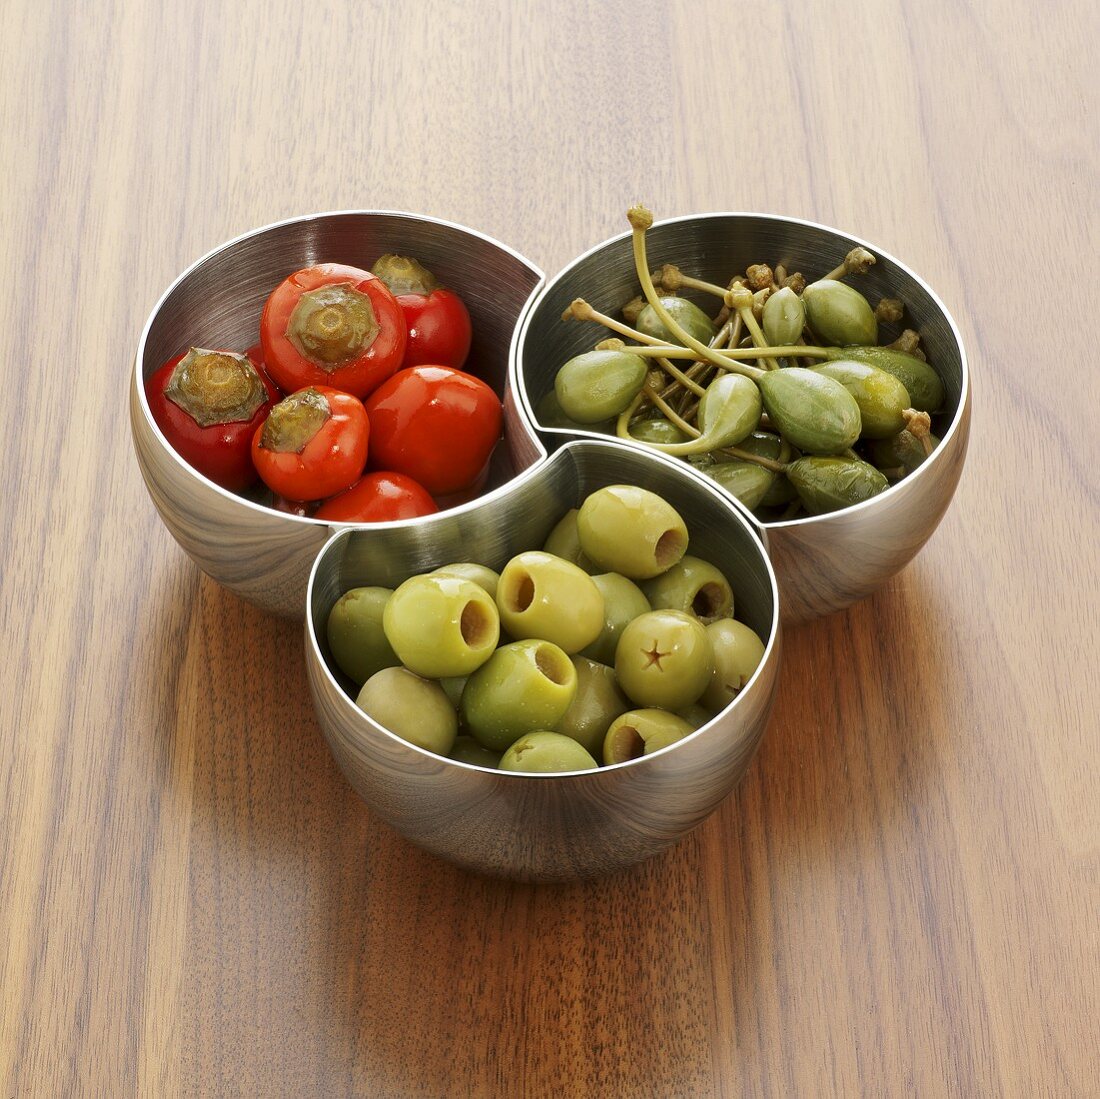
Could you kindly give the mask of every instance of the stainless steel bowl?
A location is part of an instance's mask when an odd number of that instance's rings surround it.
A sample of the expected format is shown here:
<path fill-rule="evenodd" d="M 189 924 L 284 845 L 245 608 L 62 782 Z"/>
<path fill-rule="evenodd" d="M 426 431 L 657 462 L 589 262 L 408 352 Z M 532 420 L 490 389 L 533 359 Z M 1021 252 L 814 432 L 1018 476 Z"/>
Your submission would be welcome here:
<path fill-rule="evenodd" d="M 561 880 L 608 873 L 648 857 L 676 841 L 713 811 L 742 775 L 763 732 L 772 706 L 779 665 L 779 616 L 775 577 L 759 535 L 725 495 L 675 461 L 610 442 L 578 441 L 566 445 L 490 499 L 439 518 L 429 531 L 421 524 L 341 531 L 323 549 L 310 575 L 305 633 L 309 682 L 321 726 L 343 774 L 374 812 L 416 844 L 472 870 L 527 880 Z M 659 493 L 679 510 L 689 528 L 691 553 L 721 564 L 734 589 L 736 613 L 767 642 L 761 667 L 730 707 L 677 745 L 638 760 L 593 771 L 543 776 L 491 771 L 441 758 L 388 733 L 354 705 L 353 688 L 334 672 L 327 657 L 325 627 L 331 607 L 345 590 L 362 585 L 394 586 L 410 576 L 457 560 L 474 560 L 499 570 L 516 551 L 540 546 L 560 516 L 594 490 L 613 483 L 636 483 Z"/>
<path fill-rule="evenodd" d="M 321 262 L 338 262 L 369 268 L 385 251 L 414 255 L 444 283 L 460 292 L 471 314 L 474 335 L 469 363 L 505 400 L 505 446 L 497 449 L 486 491 L 490 494 L 544 454 L 506 391 L 509 345 L 519 318 L 543 279 L 542 272 L 512 249 L 471 229 L 431 218 L 391 212 L 349 211 L 310 215 L 278 222 L 229 241 L 194 263 L 168 288 L 147 319 L 137 349 L 130 393 L 130 420 L 135 451 L 148 491 L 169 531 L 202 570 L 230 590 L 266 610 L 294 618 L 303 615 L 307 577 L 316 555 L 333 531 L 325 522 L 280 513 L 223 489 L 192 469 L 176 454 L 152 419 L 143 383 L 167 359 L 192 345 L 244 349 L 257 341 L 259 320 L 266 297 L 279 282 L 299 267 Z M 433 519 L 416 521 L 427 530 Z"/>
<path fill-rule="evenodd" d="M 970 390 L 966 355 L 955 322 L 931 289 L 910 269 L 874 245 L 825 226 L 796 219 L 746 213 L 717 213 L 658 221 L 646 236 L 651 267 L 670 261 L 694 276 L 721 283 L 753 262 L 781 263 L 814 278 L 835 267 L 852 247 L 863 244 L 879 258 L 867 274 L 848 280 L 873 300 L 883 296 L 901 297 L 908 310 L 907 324 L 919 330 L 925 351 L 944 381 L 948 407 L 933 423 L 941 442 L 931 457 L 915 472 L 873 499 L 837 513 L 766 524 L 769 550 L 779 581 L 783 619 L 802 622 L 841 609 L 871 593 L 908 563 L 934 531 L 953 496 L 966 455 L 970 420 Z M 600 337 L 595 325 L 561 321 L 561 313 L 575 297 L 583 297 L 599 310 L 613 315 L 638 292 L 629 231 L 600 244 L 573 262 L 545 286 L 517 332 L 512 354 L 513 385 L 524 410 L 551 449 L 579 436 L 604 437 L 590 431 L 565 430 L 539 424 L 535 411 L 540 400 L 552 389 L 556 372 L 569 358 L 592 347 Z"/>

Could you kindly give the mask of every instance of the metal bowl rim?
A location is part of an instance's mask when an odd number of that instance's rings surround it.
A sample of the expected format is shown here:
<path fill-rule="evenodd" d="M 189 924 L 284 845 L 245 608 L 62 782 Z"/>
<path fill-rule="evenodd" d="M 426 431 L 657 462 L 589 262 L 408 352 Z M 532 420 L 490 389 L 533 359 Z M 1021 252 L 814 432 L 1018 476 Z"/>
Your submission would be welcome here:
<path fill-rule="evenodd" d="M 740 700 L 753 686 L 771 660 L 779 644 L 781 623 L 778 582 L 766 545 L 755 525 L 738 509 L 731 507 L 728 497 L 716 487 L 695 476 L 691 479 L 736 517 L 751 539 L 766 571 L 772 599 L 772 618 L 764 653 L 753 674 L 730 704 L 683 738 L 653 753 L 620 763 L 607 765 L 601 763 L 594 769 L 545 773 L 508 772 L 467 763 L 439 755 L 402 738 L 376 722 L 359 709 L 337 680 L 324 657 L 314 626 L 312 608 L 314 586 L 321 563 L 332 550 L 336 542 L 355 533 L 369 533 L 372 527 L 348 527 L 335 531 L 315 555 L 307 584 L 305 624 L 310 652 L 306 655 L 321 669 L 328 685 L 355 715 L 404 748 L 412 749 L 433 762 L 439 761 L 468 770 L 520 780 L 558 778 L 592 779 L 596 776 L 630 767 L 644 766 L 649 761 L 671 752 L 711 727 L 716 720 L 733 712 Z M 555 463 L 574 448 L 596 445 L 615 447 L 615 443 L 609 440 L 574 439 L 539 463 L 529 466 L 499 491 L 517 490 L 530 479 L 547 475 Z M 663 454 L 656 453 L 651 456 L 680 475 L 685 475 L 684 464 Z"/>
<path fill-rule="evenodd" d="M 826 224 L 799 217 L 751 211 L 713 211 L 672 217 L 653 222 L 653 227 L 723 219 L 759 219 L 808 227 L 844 238 L 893 263 L 923 288 L 945 319 L 959 352 L 961 385 L 958 403 L 950 424 L 933 453 L 915 470 L 875 497 L 836 511 L 789 520 L 765 522 L 753 517 L 753 521 L 764 530 L 778 530 L 811 526 L 867 509 L 935 466 L 946 451 L 946 445 L 959 431 L 970 403 L 970 371 L 965 347 L 956 321 L 934 289 L 914 270 L 891 253 L 862 238 Z M 522 358 L 529 328 L 542 300 L 585 260 L 609 246 L 630 238 L 633 230 L 626 230 L 596 244 L 574 259 L 551 279 L 545 281 L 523 317 L 513 343 L 515 382 L 522 383 Z M 529 401 L 525 384 L 516 384 L 517 400 L 527 421 L 537 432 L 574 438 L 607 439 L 612 438 L 595 432 L 557 427 L 545 427 L 540 424 Z M 632 442 L 615 438 L 617 444 L 652 453 L 642 442 Z"/>
<path fill-rule="evenodd" d="M 369 524 L 334 524 L 321 519 L 281 512 L 231 492 L 196 470 L 179 455 L 165 437 L 149 409 L 142 371 L 142 364 L 150 331 L 162 308 L 173 292 L 207 261 L 247 240 L 289 225 L 325 219 L 358 216 L 379 216 L 394 217 L 450 228 L 480 239 L 516 259 L 535 274 L 536 282 L 531 301 L 545 283 L 545 272 L 516 250 L 489 235 L 453 221 L 404 211 L 377 209 L 343 209 L 294 216 L 278 220 L 240 234 L 214 247 L 194 261 L 175 278 L 159 297 L 146 319 L 138 343 L 131 377 L 139 408 L 162 448 L 181 468 L 227 500 L 259 514 L 307 527 L 328 527 L 333 530 L 362 527 Z M 437 514 L 451 514 L 496 496 L 507 484 L 465 503 L 442 510 Z M 392 527 L 432 520 L 435 514 L 369 525 Z M 534 436 L 530 419 L 521 413 L 520 418 L 528 435 Z M 520 322 L 526 314 L 526 310 L 520 314 Z M 534 440 L 540 449 L 542 444 Z"/>

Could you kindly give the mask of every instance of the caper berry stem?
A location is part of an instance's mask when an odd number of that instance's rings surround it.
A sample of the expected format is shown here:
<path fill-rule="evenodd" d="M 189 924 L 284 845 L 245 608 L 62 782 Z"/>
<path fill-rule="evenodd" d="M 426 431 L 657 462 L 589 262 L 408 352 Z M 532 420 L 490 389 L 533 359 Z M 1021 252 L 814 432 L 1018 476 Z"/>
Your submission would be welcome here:
<path fill-rule="evenodd" d="M 678 368 L 669 360 L 663 356 L 655 359 L 665 372 L 675 379 L 679 387 L 686 389 L 700 397 L 706 392 L 705 388 L 692 379 L 689 375 Z"/>
<path fill-rule="evenodd" d="M 702 291 L 724 299 L 727 291 L 725 287 L 684 274 L 677 265 L 665 263 L 658 271 L 651 274 L 651 279 L 655 282 L 659 281 L 667 290 L 678 290 L 684 287 Z"/>
<path fill-rule="evenodd" d="M 778 459 L 769 459 L 763 456 L 754 454 L 734 446 L 722 448 L 720 453 L 755 464 L 774 472 L 783 473 L 787 471 L 789 462 Z M 790 452 L 789 445 L 787 445 L 787 453 L 788 459 Z"/>
<path fill-rule="evenodd" d="M 659 339 L 648 335 L 598 311 L 584 299 L 576 298 L 562 314 L 562 320 L 573 319 L 583 321 L 594 321 L 621 335 L 648 345 L 656 345 L 665 346 Z M 641 348 L 631 348 L 631 352 L 635 353 L 642 350 Z"/>
<path fill-rule="evenodd" d="M 682 431 L 693 438 L 697 438 L 702 434 L 700 430 L 682 417 L 661 397 L 660 393 L 647 387 L 643 392 L 643 396 L 664 414 L 666 418 Z M 682 444 L 665 444 L 669 445 L 684 445 Z"/>
<path fill-rule="evenodd" d="M 866 272 L 870 266 L 877 262 L 876 257 L 866 249 L 861 247 L 856 247 L 847 254 L 841 264 L 825 275 L 823 279 L 838 280 L 851 273 L 862 274 Z"/>
<path fill-rule="evenodd" d="M 653 214 L 643 206 L 633 206 L 626 215 L 632 227 L 632 243 L 636 269 L 644 296 L 670 332 L 688 348 L 694 350 L 697 356 L 725 369 L 731 369 L 720 354 L 699 341 L 684 330 L 663 306 L 650 277 L 646 248 L 645 232 L 653 224 Z M 739 363 L 740 367 L 733 370 L 755 380 L 763 375 L 764 370 Z"/>
<path fill-rule="evenodd" d="M 754 346 L 758 348 L 767 347 L 767 340 L 756 318 L 754 310 L 756 302 L 755 295 L 746 286 L 736 285 L 727 292 L 726 299 L 727 304 L 736 311 L 738 316 L 742 320 Z M 763 369 L 776 369 L 779 364 L 769 364 L 765 359 L 759 359 L 758 366 Z"/>
<path fill-rule="evenodd" d="M 931 418 L 927 412 L 919 412 L 911 408 L 903 411 L 902 415 L 906 422 L 906 430 L 920 441 L 926 457 L 930 456 L 934 448 L 930 437 L 931 425 Z"/>

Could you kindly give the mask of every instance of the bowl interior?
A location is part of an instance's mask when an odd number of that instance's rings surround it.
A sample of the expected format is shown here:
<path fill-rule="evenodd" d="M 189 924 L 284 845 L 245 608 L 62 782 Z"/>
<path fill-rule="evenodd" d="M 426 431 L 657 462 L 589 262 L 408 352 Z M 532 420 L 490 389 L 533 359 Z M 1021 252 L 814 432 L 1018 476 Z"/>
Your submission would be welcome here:
<path fill-rule="evenodd" d="M 907 314 L 900 325 L 880 325 L 880 344 L 892 341 L 905 326 L 917 329 L 929 360 L 943 379 L 947 395 L 945 411 L 936 418 L 935 433 L 945 436 L 960 405 L 966 385 L 965 361 L 959 337 L 948 313 L 927 285 L 903 264 L 874 246 L 819 224 L 755 214 L 709 214 L 659 222 L 646 234 L 650 269 L 673 262 L 687 274 L 723 285 L 736 273 L 755 263 L 782 264 L 790 271 L 801 271 L 810 282 L 836 267 L 850 249 L 860 244 L 870 249 L 879 261 L 864 275 L 846 279 L 874 304 L 884 296 L 901 298 Z M 543 433 L 545 443 L 552 448 L 575 436 L 595 434 L 541 424 L 535 410 L 553 388 L 556 371 L 567 361 L 612 333 L 593 323 L 561 320 L 562 313 L 574 298 L 583 297 L 598 310 L 620 319 L 622 306 L 639 292 L 629 232 L 592 248 L 548 283 L 532 306 L 517 338 L 516 365 L 518 387 L 526 412 Z M 716 297 L 687 290 L 683 294 L 712 315 L 718 311 Z"/>
<path fill-rule="evenodd" d="M 371 585 L 394 587 L 413 575 L 458 561 L 475 561 L 499 571 L 516 552 L 540 547 L 563 514 L 599 488 L 618 483 L 638 484 L 662 496 L 678 509 L 690 531 L 689 553 L 710 561 L 725 573 L 734 591 L 736 616 L 754 629 L 767 645 L 778 625 L 776 580 L 763 546 L 749 524 L 719 491 L 687 473 L 678 463 L 613 443 L 578 440 L 561 448 L 544 464 L 527 471 L 507 492 L 474 508 L 439 517 L 428 529 L 418 525 L 343 532 L 332 539 L 319 556 L 311 578 L 309 616 L 313 641 L 335 678 L 340 681 L 325 640 L 325 625 L 332 606 L 347 589 Z M 354 697 L 350 683 L 341 680 L 343 688 Z"/>
<path fill-rule="evenodd" d="M 139 347 L 138 370 L 145 380 L 167 359 L 193 345 L 243 350 L 258 341 L 259 322 L 265 300 L 277 284 L 298 268 L 322 262 L 337 262 L 369 269 L 382 253 L 391 252 L 415 256 L 444 284 L 460 293 L 471 315 L 473 338 L 467 369 L 483 378 L 503 398 L 506 390 L 508 351 L 515 326 L 529 299 L 543 278 L 540 271 L 504 245 L 458 225 L 408 214 L 353 211 L 314 215 L 282 222 L 235 239 L 202 258 L 176 281 L 153 312 Z M 515 475 L 506 447 L 497 447 L 488 490 Z"/>

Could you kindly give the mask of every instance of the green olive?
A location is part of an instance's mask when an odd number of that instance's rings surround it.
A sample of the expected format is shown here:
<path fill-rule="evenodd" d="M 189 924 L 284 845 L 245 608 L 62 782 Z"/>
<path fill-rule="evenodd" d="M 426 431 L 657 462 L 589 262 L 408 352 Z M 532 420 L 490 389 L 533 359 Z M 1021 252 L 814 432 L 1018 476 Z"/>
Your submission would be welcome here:
<path fill-rule="evenodd" d="M 652 609 L 641 589 L 632 581 L 616 573 L 606 573 L 593 576 L 593 581 L 599 589 L 604 599 L 604 623 L 600 634 L 593 642 L 581 650 L 581 655 L 607 665 L 613 664 L 619 636 L 627 624 L 637 616 Z"/>
<path fill-rule="evenodd" d="M 456 676 L 454 677 L 443 677 L 438 680 L 453 707 L 457 710 L 460 704 L 461 696 L 468 678 L 468 676 Z"/>
<path fill-rule="evenodd" d="M 661 709 L 646 708 L 630 711 L 615 719 L 609 727 L 603 743 L 603 762 L 608 765 L 626 762 L 656 752 L 682 739 L 694 731 L 692 724 L 683 718 Z"/>
<path fill-rule="evenodd" d="M 393 591 L 383 587 L 362 587 L 350 590 L 338 599 L 328 617 L 326 633 L 329 648 L 338 667 L 357 684 L 362 684 L 377 671 L 401 663 L 384 635 L 382 621 L 384 608 Z"/>
<path fill-rule="evenodd" d="M 937 373 L 929 364 L 913 355 L 891 348 L 872 346 L 861 346 L 829 349 L 827 353 L 830 359 L 854 360 L 874 366 L 894 376 L 904 385 L 914 409 L 930 413 L 938 411 L 943 407 L 945 396 L 943 382 Z"/>
<path fill-rule="evenodd" d="M 446 756 L 454 745 L 458 724 L 457 714 L 439 684 L 423 678 L 403 667 L 389 667 L 376 672 L 362 687 L 356 701 L 358 706 L 378 724 L 405 740 L 429 751 Z"/>
<path fill-rule="evenodd" d="M 901 468 L 906 474 L 911 473 L 923 463 L 928 456 L 920 440 L 908 430 L 903 430 L 893 437 L 876 440 L 869 447 L 869 455 L 873 464 L 881 470 Z M 933 449 L 938 445 L 939 439 L 930 433 L 929 440 Z"/>
<path fill-rule="evenodd" d="M 481 564 L 470 562 L 463 562 L 446 565 L 435 570 L 429 575 L 447 575 L 467 579 L 480 586 L 495 600 L 499 581 L 499 574 L 493 570 Z"/>
<path fill-rule="evenodd" d="M 642 588 L 653 609 L 671 609 L 691 614 L 704 623 L 732 616 L 734 603 L 732 588 L 723 573 L 708 561 L 686 554 L 678 563 L 659 576 L 644 583 Z"/>
<path fill-rule="evenodd" d="M 694 303 L 684 298 L 673 296 L 660 297 L 661 304 L 683 330 L 700 342 L 706 344 L 715 336 L 717 330 L 710 318 Z M 640 312 L 635 327 L 644 334 L 666 343 L 678 345 L 682 342 L 670 332 L 651 305 L 647 304 Z"/>
<path fill-rule="evenodd" d="M 811 454 L 838 454 L 851 447 L 859 437 L 861 424 L 859 408 L 854 398 L 840 382 L 805 368 L 793 367 L 767 372 L 758 380 L 765 408 L 773 425 L 794 447 Z"/>
<path fill-rule="evenodd" d="M 496 769 L 499 765 L 502 753 L 492 751 L 483 747 L 471 736 L 463 734 L 456 737 L 454 744 L 449 754 L 449 758 L 460 762 L 491 769 Z"/>
<path fill-rule="evenodd" d="M 630 434 L 633 439 L 644 442 L 665 445 L 676 445 L 688 441 L 688 436 L 676 426 L 664 418 L 654 418 L 639 421 L 630 425 Z"/>
<path fill-rule="evenodd" d="M 721 462 L 701 466 L 700 470 L 752 511 L 761 505 L 779 474 L 754 463 L 739 459 L 729 459 Z"/>
<path fill-rule="evenodd" d="M 564 559 L 542 551 L 527 551 L 511 559 L 502 570 L 497 595 L 497 604 L 503 628 L 515 639 L 538 638 L 551 642 L 569 653 L 577 652 L 593 642 L 601 633 L 604 623 L 604 604 L 601 592 L 590 576 L 577 566 Z"/>
<path fill-rule="evenodd" d="M 706 724 L 715 716 L 711 709 L 699 703 L 695 703 L 680 709 L 676 712 L 676 716 L 687 722 L 694 731 Z"/>
<path fill-rule="evenodd" d="M 555 378 L 555 390 L 560 408 L 568 417 L 581 424 L 597 423 L 617 416 L 629 406 L 644 384 L 648 370 L 646 362 L 642 357 L 622 350 L 594 350 L 574 357 L 561 367 Z"/>
<path fill-rule="evenodd" d="M 789 466 L 788 475 L 807 511 L 813 514 L 828 513 L 858 504 L 879 494 L 889 487 L 887 479 L 879 470 L 864 461 L 845 457 L 805 457 Z"/>
<path fill-rule="evenodd" d="M 789 287 L 784 287 L 769 296 L 763 307 L 761 323 L 767 342 L 773 346 L 786 346 L 795 344 L 801 336 L 805 326 L 806 314 L 802 299 Z"/>
<path fill-rule="evenodd" d="M 622 632 L 616 652 L 615 668 L 621 688 L 637 705 L 675 710 L 697 701 L 709 683 L 713 668 L 713 659 L 704 626 L 697 618 L 676 610 L 655 610 L 635 618 Z"/>
<path fill-rule="evenodd" d="M 911 407 L 909 394 L 902 383 L 894 376 L 869 364 L 850 360 L 836 360 L 809 368 L 814 372 L 834 379 L 842 384 L 854 398 L 859 409 L 861 422 L 861 437 L 865 439 L 881 439 L 897 434 L 905 425 L 904 411 Z"/>
<path fill-rule="evenodd" d="M 823 279 L 805 286 L 802 297 L 809 325 L 821 343 L 836 346 L 877 344 L 878 326 L 874 311 L 865 297 L 846 283 L 831 279 Z"/>
<path fill-rule="evenodd" d="M 403 665 L 427 679 L 467 675 L 483 664 L 492 655 L 499 637 L 499 617 L 496 605 L 483 588 L 470 580 L 446 575 L 423 575 L 410 578 L 398 587 L 386 604 L 383 616 L 383 628 L 387 639 Z"/>
<path fill-rule="evenodd" d="M 577 525 L 578 509 L 569 510 L 553 528 L 542 547 L 545 552 L 564 559 L 576 565 L 586 572 L 591 573 L 599 570 L 581 551 Z"/>
<path fill-rule="evenodd" d="M 571 660 L 577 675 L 577 690 L 572 702 L 563 716 L 554 726 L 554 730 L 575 740 L 595 757 L 600 753 L 606 731 L 612 720 L 630 708 L 631 704 L 619 687 L 612 668 L 580 656 L 572 656 Z"/>
<path fill-rule="evenodd" d="M 758 635 L 747 625 L 729 617 L 711 623 L 706 627 L 714 658 L 714 673 L 700 701 L 715 712 L 724 709 L 742 689 L 754 673 L 764 655 L 765 647 Z"/>
<path fill-rule="evenodd" d="M 537 774 L 546 774 L 590 770 L 598 768 L 597 760 L 576 741 L 560 734 L 548 731 L 536 731 L 519 738 L 504 754 L 498 768 L 503 771 Z"/>
<path fill-rule="evenodd" d="M 520 735 L 537 730 L 552 729 L 563 717 L 573 700 L 577 687 L 577 673 L 568 656 L 557 646 L 544 640 L 528 639 L 501 646 L 486 663 L 469 677 L 461 699 L 461 710 L 465 726 L 483 747 L 504 752 Z"/>
<path fill-rule="evenodd" d="M 581 550 L 602 570 L 619 573 L 630 579 L 646 579 L 657 575 L 680 560 L 687 548 L 689 534 L 682 518 L 673 507 L 653 492 L 636 486 L 612 485 L 590 494 L 580 508 L 577 521 Z"/>

